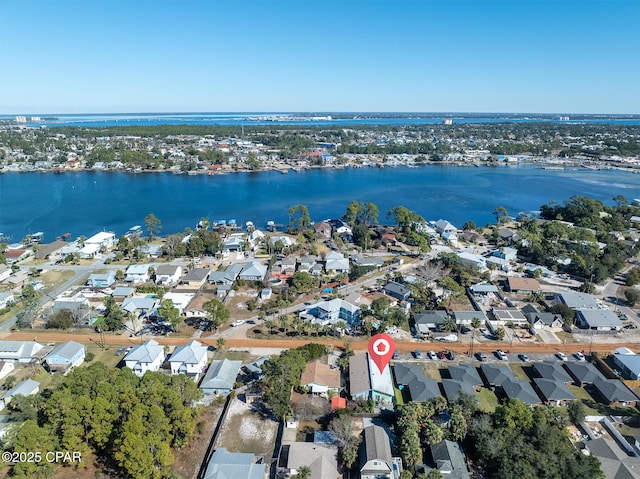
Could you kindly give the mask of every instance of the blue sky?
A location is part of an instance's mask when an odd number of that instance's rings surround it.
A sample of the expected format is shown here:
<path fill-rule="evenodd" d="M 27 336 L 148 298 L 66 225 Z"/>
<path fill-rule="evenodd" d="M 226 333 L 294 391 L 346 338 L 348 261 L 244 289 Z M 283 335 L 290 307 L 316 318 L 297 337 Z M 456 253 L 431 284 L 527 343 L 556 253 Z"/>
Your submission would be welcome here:
<path fill-rule="evenodd" d="M 2 63 L 0 79 L 0 115 L 17 113 L 293 111 L 308 112 L 350 111 L 640 113 L 640 0 L 506 0 L 336 0 L 55 0 L 0 0 Z"/>

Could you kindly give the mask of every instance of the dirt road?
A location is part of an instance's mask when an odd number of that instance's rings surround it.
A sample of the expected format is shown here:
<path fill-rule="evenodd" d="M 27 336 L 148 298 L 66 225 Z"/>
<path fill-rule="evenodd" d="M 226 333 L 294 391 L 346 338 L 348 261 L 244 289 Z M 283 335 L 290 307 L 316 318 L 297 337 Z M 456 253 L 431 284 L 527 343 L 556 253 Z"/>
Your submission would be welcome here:
<path fill-rule="evenodd" d="M 147 339 L 136 338 L 114 335 L 106 335 L 102 338 L 97 334 L 71 334 L 35 331 L 31 332 L 17 332 L 6 335 L 3 339 L 10 340 L 36 340 L 41 343 L 53 342 L 57 343 L 72 340 L 86 344 L 98 344 L 104 339 L 104 344 L 115 345 L 132 345 L 139 344 Z M 295 348 L 312 342 L 330 345 L 340 348 L 344 345 L 344 340 L 324 340 L 310 337 L 302 339 L 278 339 L 274 340 L 260 339 L 234 339 L 230 338 L 225 340 L 225 347 L 246 349 L 255 348 Z M 524 352 L 529 353 L 553 353 L 560 352 L 571 353 L 588 349 L 588 345 L 583 343 L 571 344 L 553 344 L 538 343 L 534 344 L 513 344 L 512 349 L 514 353 Z M 466 343 L 425 343 L 395 341 L 395 348 L 402 352 L 410 352 L 419 349 L 424 352 L 431 350 L 443 350 L 447 349 L 462 354 L 467 354 L 470 346 Z M 611 352 L 620 347 L 627 347 L 634 350 L 640 349 L 640 343 L 634 342 L 629 343 L 593 344 L 592 350 L 600 352 Z M 507 353 L 510 343 L 493 341 L 489 344 L 483 343 L 474 344 L 473 352 L 482 352 L 489 353 L 501 348 Z M 186 344 L 191 338 L 154 337 L 157 342 L 164 345 L 175 346 Z M 367 349 L 368 342 L 364 340 L 352 340 L 351 345 L 354 350 L 363 351 Z M 215 346 L 217 338 L 211 337 L 197 339 L 203 344 Z"/>

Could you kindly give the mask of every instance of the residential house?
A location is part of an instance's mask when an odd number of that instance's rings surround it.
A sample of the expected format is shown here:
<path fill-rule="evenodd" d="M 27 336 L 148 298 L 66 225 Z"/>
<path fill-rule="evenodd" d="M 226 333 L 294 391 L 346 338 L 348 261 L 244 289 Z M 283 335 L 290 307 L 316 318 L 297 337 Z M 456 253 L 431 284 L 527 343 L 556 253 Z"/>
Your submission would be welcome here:
<path fill-rule="evenodd" d="M 100 248 L 109 248 L 115 245 L 117 242 L 115 233 L 109 232 L 99 232 L 84 241 L 84 245 L 96 245 Z"/>
<path fill-rule="evenodd" d="M 608 309 L 581 309 L 576 311 L 575 322 L 578 327 L 583 329 L 600 330 L 618 330 L 621 326 L 621 322 L 618 316 Z"/>
<path fill-rule="evenodd" d="M 458 228 L 457 228 L 452 224 L 448 221 L 443 219 L 440 219 L 435 222 L 435 228 L 437 233 L 441 235 L 448 232 L 453 232 L 457 231 Z"/>
<path fill-rule="evenodd" d="M 573 379 L 562 366 L 560 363 L 553 361 L 543 361 L 539 362 L 533 362 L 533 367 L 535 371 L 542 379 L 553 380 L 567 385 L 573 382 Z"/>
<path fill-rule="evenodd" d="M 13 264 L 23 260 L 30 256 L 32 253 L 32 251 L 19 248 L 17 249 L 9 249 L 4 252 L 3 255 L 6 260 L 8 264 Z"/>
<path fill-rule="evenodd" d="M 453 317 L 456 323 L 456 325 L 471 328 L 474 319 L 478 319 L 480 322 L 480 327 L 484 327 L 487 320 L 485 313 L 481 310 L 477 311 L 453 311 Z"/>
<path fill-rule="evenodd" d="M 242 361 L 233 361 L 226 359 L 221 360 L 213 360 L 199 387 L 207 394 L 212 394 L 226 396 L 234 389 L 234 385 L 239 372 L 242 365 Z"/>
<path fill-rule="evenodd" d="M 515 261 L 517 257 L 517 249 L 510 247 L 505 247 L 495 250 L 492 255 L 492 256 L 503 259 L 507 261 Z"/>
<path fill-rule="evenodd" d="M 463 395 L 473 398 L 477 402 L 479 402 L 479 397 L 475 388 L 470 383 L 453 379 L 446 379 L 442 379 L 442 386 L 446 399 L 450 403 L 459 399 Z"/>
<path fill-rule="evenodd" d="M 5 361 L 0 361 L 0 379 L 2 379 L 9 375 L 15 368 L 14 363 L 15 362 Z"/>
<path fill-rule="evenodd" d="M 12 271 L 11 268 L 10 268 L 3 264 L 0 264 L 0 283 L 4 281 L 10 277 Z"/>
<path fill-rule="evenodd" d="M 394 281 L 390 281 L 384 286 L 383 291 L 386 294 L 401 301 L 408 301 L 412 294 L 412 290 L 404 285 Z"/>
<path fill-rule="evenodd" d="M 111 295 L 116 301 L 122 301 L 127 298 L 131 297 L 135 292 L 135 288 L 118 286 L 119 287 L 114 288 L 114 289 Z"/>
<path fill-rule="evenodd" d="M 529 325 L 527 317 L 517 308 L 493 308 L 492 312 L 496 320 L 500 322 L 501 325 L 527 326 Z"/>
<path fill-rule="evenodd" d="M 314 442 L 294 442 L 282 446 L 279 458 L 279 469 L 283 472 L 289 474 L 289 477 L 295 477 L 302 466 L 307 466 L 311 471 L 310 479 L 342 479 L 342 475 L 337 471 L 337 448 Z"/>
<path fill-rule="evenodd" d="M 430 449 L 433 467 L 422 466 L 418 473 L 426 475 L 433 469 L 438 470 L 442 476 L 448 479 L 468 479 L 471 477 L 467 468 L 466 463 L 465 456 L 460 445 L 456 442 L 444 440 L 439 443 L 431 445 Z"/>
<path fill-rule="evenodd" d="M 223 249 L 226 252 L 235 252 L 242 251 L 245 242 L 242 236 L 235 235 L 230 237 L 224 242 Z"/>
<path fill-rule="evenodd" d="M 396 464 L 391 454 L 390 444 L 388 435 L 382 427 L 375 425 L 367 426 L 363 431 L 363 440 L 360 446 L 359 453 L 359 470 L 361 479 L 399 479 L 399 475 L 401 470 Z"/>
<path fill-rule="evenodd" d="M 172 286 L 178 284 L 180 280 L 182 273 L 182 267 L 179 265 L 166 264 L 162 264 L 158 266 L 155 272 L 155 283 L 159 285 L 163 285 Z"/>
<path fill-rule="evenodd" d="M 349 361 L 350 395 L 352 400 L 365 400 L 372 399 L 378 403 L 392 403 L 394 399 L 394 393 L 393 384 L 390 373 L 390 369 L 388 365 L 380 372 L 378 368 L 368 356 L 368 353 L 360 353 L 351 357 Z"/>
<path fill-rule="evenodd" d="M 191 288 L 200 289 L 205 284 L 210 273 L 210 270 L 207 268 L 192 268 L 182 279 L 182 284 L 187 285 Z"/>
<path fill-rule="evenodd" d="M 535 279 L 531 278 L 525 278 L 508 276 L 506 283 L 506 290 L 510 292 L 522 294 L 527 294 L 536 293 L 541 291 L 541 287 L 539 282 Z"/>
<path fill-rule="evenodd" d="M 417 334 L 424 337 L 429 335 L 433 331 L 441 331 L 448 317 L 449 317 L 446 311 L 442 310 L 432 310 L 414 314 L 413 317 Z"/>
<path fill-rule="evenodd" d="M 224 448 L 219 448 L 214 451 L 209 462 L 205 473 L 202 479 L 267 479 L 269 471 L 266 464 L 259 461 L 263 460 L 250 453 L 230 453 Z"/>
<path fill-rule="evenodd" d="M 478 391 L 480 390 L 484 383 L 480 376 L 476 367 L 472 364 L 464 364 L 462 363 L 457 366 L 451 366 L 447 369 L 452 380 L 454 380 L 469 384 L 473 390 Z"/>
<path fill-rule="evenodd" d="M 384 262 L 382 258 L 377 256 L 368 256 L 359 254 L 355 254 L 351 256 L 351 260 L 354 265 L 369 268 L 379 268 L 383 266 Z"/>
<path fill-rule="evenodd" d="M 601 372 L 591 363 L 580 361 L 568 361 L 564 363 L 564 367 L 573 379 L 576 385 L 583 386 L 592 384 L 598 378 L 604 378 Z"/>
<path fill-rule="evenodd" d="M 533 380 L 535 389 L 545 404 L 551 404 L 559 406 L 565 405 L 567 403 L 576 399 L 569 389 L 564 381 L 555 379 L 534 378 Z"/>
<path fill-rule="evenodd" d="M 325 221 L 320 221 L 322 222 L 317 222 L 313 224 L 313 228 L 315 232 L 318 236 L 320 240 L 327 240 L 331 238 L 332 229 L 330 224 Z"/>
<path fill-rule="evenodd" d="M 505 228 L 501 228 L 499 229 L 498 230 L 498 236 L 504 241 L 508 243 L 512 243 L 516 241 L 518 239 L 519 235 L 515 231 Z"/>
<path fill-rule="evenodd" d="M 584 446 L 589 453 L 597 458 L 600 464 L 600 470 L 603 472 L 606 479 L 640 479 L 640 458 L 631 456 L 618 445 L 613 439 L 609 439 L 604 436 L 597 439 L 588 441 Z"/>
<path fill-rule="evenodd" d="M 130 368 L 137 376 L 142 377 L 148 371 L 154 372 L 159 370 L 165 359 L 165 352 L 164 347 L 160 345 L 154 340 L 150 339 L 142 344 L 134 346 L 124 358 L 123 361 L 126 367 Z"/>
<path fill-rule="evenodd" d="M 456 253 L 458 256 L 462 265 L 473 269 L 479 272 L 484 272 L 487 268 L 487 264 L 486 259 L 482 256 L 464 251 Z"/>
<path fill-rule="evenodd" d="M 281 274 L 287 276 L 292 276 L 296 271 L 297 262 L 297 258 L 292 256 L 287 256 L 280 261 L 280 266 Z"/>
<path fill-rule="evenodd" d="M 15 302 L 15 298 L 13 293 L 11 292 L 0 292 L 0 310 L 6 308 L 10 306 Z"/>
<path fill-rule="evenodd" d="M 307 364 L 301 378 L 301 386 L 306 388 L 313 394 L 323 396 L 327 396 L 328 392 L 338 393 L 341 388 L 341 379 L 340 370 L 332 368 L 326 364 L 317 360 Z"/>
<path fill-rule="evenodd" d="M 310 306 L 301 313 L 303 315 L 309 315 L 313 317 L 313 322 L 318 322 L 322 324 L 334 324 L 339 321 L 343 321 L 350 325 L 354 325 L 359 323 L 361 315 L 361 311 L 359 307 L 339 298 L 335 298 L 328 301 L 323 301 Z"/>
<path fill-rule="evenodd" d="M 22 341 L 0 340 L 0 360 L 21 363 L 27 363 L 38 357 L 38 353 L 43 347 L 42 345 L 34 341 Z"/>
<path fill-rule="evenodd" d="M 598 301 L 595 297 L 587 293 L 575 292 L 562 292 L 560 293 L 554 293 L 554 299 L 564 304 L 572 309 L 598 309 L 599 306 Z"/>
<path fill-rule="evenodd" d="M 635 380 L 640 380 L 640 356 L 627 348 L 618 348 L 613 355 L 613 359 L 616 366 L 622 371 L 622 375 L 628 379 Z"/>
<path fill-rule="evenodd" d="M 129 266 L 126 271 L 125 281 L 136 284 L 146 283 L 150 278 L 149 273 L 150 264 L 135 264 Z"/>
<path fill-rule="evenodd" d="M 427 402 L 432 400 L 436 397 L 442 397 L 438 384 L 434 379 L 426 378 L 420 365 L 416 364 L 399 363 L 395 363 L 393 367 L 396 382 L 401 390 L 408 390 L 411 401 L 418 402 Z"/>
<path fill-rule="evenodd" d="M 333 273 L 338 274 L 345 273 L 349 273 L 350 268 L 349 259 L 344 257 L 341 253 L 334 251 L 329 251 L 325 256 L 325 271 L 328 273 Z"/>
<path fill-rule="evenodd" d="M 210 284 L 231 286 L 235 281 L 242 270 L 243 265 L 238 263 L 234 263 L 227 267 L 225 271 L 213 271 L 209 273 L 209 280 Z"/>
<path fill-rule="evenodd" d="M 638 397 L 634 394 L 625 386 L 623 382 L 617 379 L 606 379 L 602 376 L 599 376 L 594 379 L 592 384 L 594 390 L 606 404 L 613 405 L 635 407 Z"/>
<path fill-rule="evenodd" d="M 71 297 L 60 297 L 55 299 L 52 306 L 52 313 L 56 313 L 62 310 L 66 310 L 71 312 L 77 320 L 81 321 L 87 318 L 90 313 L 90 304 L 88 298 L 81 293 L 79 293 Z"/>
<path fill-rule="evenodd" d="M 239 279 L 247 281 L 263 281 L 267 273 L 268 268 L 267 265 L 255 261 L 251 261 L 245 265 L 245 266 L 239 274 Z"/>
<path fill-rule="evenodd" d="M 0 399 L 0 411 L 4 409 L 11 401 L 14 397 L 19 395 L 26 396 L 34 395 L 38 393 L 39 389 L 40 383 L 31 379 L 27 379 L 19 383 L 4 394 Z"/>
<path fill-rule="evenodd" d="M 535 329 L 546 329 L 554 331 L 561 331 L 564 322 L 562 316 L 558 314 L 542 312 L 538 311 L 532 304 L 528 304 L 521 308 L 521 311 L 525 316 L 530 325 Z"/>
<path fill-rule="evenodd" d="M 105 273 L 95 273 L 90 275 L 87 281 L 86 285 L 93 288 L 106 288 L 112 285 L 116 280 L 116 274 L 114 270 L 110 270 Z"/>
<path fill-rule="evenodd" d="M 459 235 L 459 239 L 461 239 L 469 243 L 472 243 L 480 245 L 486 245 L 488 242 L 486 238 L 481 234 L 471 230 L 465 230 Z"/>
<path fill-rule="evenodd" d="M 67 371 L 74 367 L 83 363 L 85 358 L 86 350 L 85 346 L 74 341 L 68 341 L 57 346 L 46 356 L 45 361 L 46 366 L 50 372 Z"/>
<path fill-rule="evenodd" d="M 131 297 L 124 299 L 120 308 L 130 313 L 136 317 L 143 315 L 151 314 L 157 307 L 159 303 L 158 299 L 154 297 Z"/>
<path fill-rule="evenodd" d="M 485 296 L 489 294 L 497 294 L 499 291 L 497 286 L 490 283 L 484 282 L 482 283 L 475 284 L 469 287 L 470 291 L 476 296 Z"/>
<path fill-rule="evenodd" d="M 207 347 L 195 340 L 191 340 L 186 345 L 177 347 L 169 359 L 172 375 L 184 374 L 190 377 L 197 382 L 200 376 L 206 369 L 208 360 L 207 355 Z"/>
<path fill-rule="evenodd" d="M 484 377 L 486 386 L 493 389 L 501 387 L 504 382 L 508 380 L 517 380 L 509 366 L 505 365 L 481 364 L 480 369 L 483 377 Z"/>
<path fill-rule="evenodd" d="M 526 404 L 531 405 L 540 404 L 541 400 L 532 387 L 530 382 L 526 380 L 507 379 L 502 382 L 501 387 L 502 391 L 508 399 L 517 399 Z"/>
<path fill-rule="evenodd" d="M 173 306 L 177 308 L 180 315 L 183 315 L 185 310 L 188 306 L 195 296 L 195 293 L 188 293 L 168 292 L 163 296 L 162 301 L 169 300 L 172 302 Z"/>

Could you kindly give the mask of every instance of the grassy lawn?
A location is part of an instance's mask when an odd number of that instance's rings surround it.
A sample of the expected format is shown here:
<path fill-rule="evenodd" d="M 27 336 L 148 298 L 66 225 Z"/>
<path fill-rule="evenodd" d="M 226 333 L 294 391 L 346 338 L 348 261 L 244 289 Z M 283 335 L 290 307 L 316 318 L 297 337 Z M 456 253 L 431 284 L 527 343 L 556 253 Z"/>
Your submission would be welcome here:
<path fill-rule="evenodd" d="M 555 334 L 558 338 L 559 339 L 565 343 L 569 344 L 570 343 L 575 343 L 577 342 L 571 333 L 565 332 L 567 331 L 559 331 L 561 332 L 556 332 Z"/>
<path fill-rule="evenodd" d="M 244 362 L 248 362 L 248 361 L 256 358 L 256 356 L 253 356 L 246 352 L 240 351 L 226 351 L 221 355 L 217 353 L 214 359 L 219 360 L 217 359 L 240 360 Z"/>
<path fill-rule="evenodd" d="M 600 416 L 604 415 L 627 416 L 640 416 L 638 409 L 631 407 L 610 406 L 597 401 L 592 397 L 590 393 L 583 388 L 572 385 L 570 385 L 569 390 L 575 395 L 577 399 L 582 401 L 586 410 L 586 415 L 591 415 Z"/>
<path fill-rule="evenodd" d="M 402 405 L 407 401 L 405 401 L 403 391 L 396 387 L 394 387 L 395 399 L 396 405 Z"/>
<path fill-rule="evenodd" d="M 524 370 L 521 364 L 515 363 L 510 363 L 509 366 L 517 379 L 525 380 L 529 381 L 530 379 L 526 372 Z"/>
<path fill-rule="evenodd" d="M 493 413 L 498 405 L 498 401 L 497 397 L 494 392 L 487 388 L 483 387 L 478 393 L 479 401 L 480 399 L 479 408 L 480 410 L 487 413 Z"/>
<path fill-rule="evenodd" d="M 431 361 L 421 363 L 423 370 L 427 378 L 432 378 L 439 382 L 441 381 L 441 376 L 438 363 Z"/>

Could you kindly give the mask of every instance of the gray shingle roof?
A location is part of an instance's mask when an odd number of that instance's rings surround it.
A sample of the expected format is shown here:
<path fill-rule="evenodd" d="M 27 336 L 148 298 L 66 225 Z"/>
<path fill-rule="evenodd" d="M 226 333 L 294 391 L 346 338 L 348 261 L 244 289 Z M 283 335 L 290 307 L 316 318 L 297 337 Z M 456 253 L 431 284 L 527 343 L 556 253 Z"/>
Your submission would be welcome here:
<path fill-rule="evenodd" d="M 363 446 L 364 454 L 364 461 L 372 460 L 376 459 L 385 461 L 391 466 L 392 459 L 389 438 L 384 429 L 379 426 L 373 425 L 365 428 L 363 432 L 364 436 Z"/>
<path fill-rule="evenodd" d="M 543 399 L 547 401 L 570 401 L 576 399 L 563 381 L 555 381 L 551 379 L 535 378 L 533 380 L 538 390 L 541 394 Z"/>
<path fill-rule="evenodd" d="M 417 402 L 426 402 L 438 397 L 442 397 L 437 380 L 423 377 L 417 377 L 407 385 L 412 401 Z"/>
<path fill-rule="evenodd" d="M 604 398 L 610 402 L 631 402 L 638 401 L 638 398 L 620 381 L 616 379 L 606 379 L 601 376 L 594 379 L 593 386 Z"/>
<path fill-rule="evenodd" d="M 467 469 L 464 454 L 459 444 L 452 441 L 445 440 L 430 447 L 432 456 L 437 469 L 440 470 L 443 475 L 449 479 L 469 479 L 470 475 Z"/>
<path fill-rule="evenodd" d="M 446 397 L 449 402 L 455 401 L 459 398 L 461 394 L 465 394 L 471 396 L 477 401 L 479 401 L 479 398 L 474 388 L 470 383 L 453 379 L 442 379 L 442 386 Z"/>
<path fill-rule="evenodd" d="M 150 339 L 144 343 L 133 347 L 129 353 L 125 356 L 124 361 L 135 361 L 139 363 L 152 363 L 159 355 L 164 354 L 164 347 L 160 345 L 154 340 Z"/>
<path fill-rule="evenodd" d="M 582 383 L 589 384 L 593 383 L 596 378 L 604 378 L 600 372 L 593 364 L 585 362 L 570 361 L 564 363 L 564 367 L 568 370 L 572 377 L 574 377 L 578 382 Z"/>
<path fill-rule="evenodd" d="M 542 403 L 529 381 L 523 380 L 513 380 L 507 379 L 502 384 L 502 390 L 509 399 L 517 399 L 529 405 Z"/>
<path fill-rule="evenodd" d="M 46 356 L 49 357 L 58 355 L 68 360 L 70 360 L 77 354 L 81 351 L 84 351 L 85 346 L 81 344 L 74 341 L 68 341 L 57 346 Z"/>
<path fill-rule="evenodd" d="M 233 389 L 234 384 L 241 367 L 243 361 L 233 361 L 225 359 L 221 360 L 213 360 L 200 386 L 201 389 Z"/>
<path fill-rule="evenodd" d="M 509 379 L 514 380 L 516 379 L 511 369 L 506 365 L 500 365 L 482 364 L 480 368 L 489 385 L 494 386 L 501 386 L 504 381 Z"/>
<path fill-rule="evenodd" d="M 558 362 L 546 361 L 532 363 L 535 370 L 540 377 L 545 379 L 552 380 L 565 383 L 571 382 L 574 380 Z"/>
<path fill-rule="evenodd" d="M 367 355 L 363 353 L 361 354 L 356 354 L 350 358 L 349 363 L 350 392 L 352 396 L 371 390 L 368 367 L 369 368 Z"/>
<path fill-rule="evenodd" d="M 198 364 L 207 353 L 207 348 L 197 341 L 193 340 L 184 345 L 177 347 L 169 359 L 170 362 L 178 362 L 186 364 Z"/>
<path fill-rule="evenodd" d="M 477 386 L 482 386 L 483 382 L 475 366 L 471 364 L 461 364 L 458 366 L 450 366 L 448 369 L 451 378 L 458 381 L 465 382 L 474 387 Z"/>

